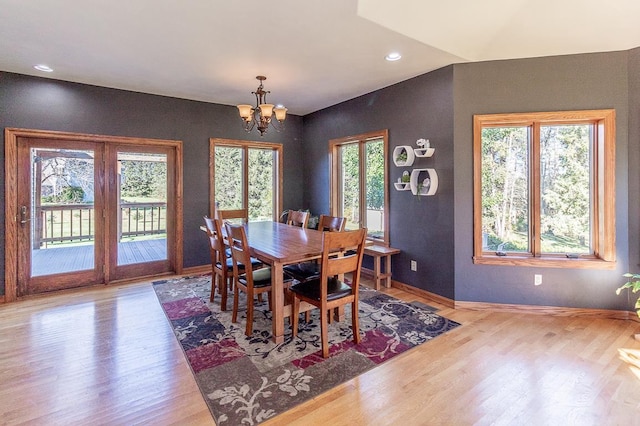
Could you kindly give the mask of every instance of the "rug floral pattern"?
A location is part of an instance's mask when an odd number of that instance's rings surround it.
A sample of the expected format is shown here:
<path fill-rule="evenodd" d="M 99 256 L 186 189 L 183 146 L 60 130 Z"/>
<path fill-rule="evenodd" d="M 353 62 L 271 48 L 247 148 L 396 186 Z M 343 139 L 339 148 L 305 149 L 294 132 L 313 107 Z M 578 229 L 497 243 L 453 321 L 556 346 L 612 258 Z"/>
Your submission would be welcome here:
<path fill-rule="evenodd" d="M 361 287 L 359 309 L 361 344 L 353 344 L 349 307 L 346 308 L 345 321 L 332 323 L 329 330 L 330 358 L 322 359 L 318 312 L 314 309 L 310 323 L 306 323 L 301 319 L 297 338 L 293 340 L 290 329 L 286 331 L 284 344 L 275 344 L 271 338 L 271 314 L 265 302 L 256 306 L 254 329 L 251 337 L 244 336 L 245 317 L 239 313 L 239 323 L 231 323 L 231 311 L 220 312 L 218 297 L 213 303 L 209 302 L 210 288 L 210 276 L 197 276 L 153 282 L 153 287 L 191 366 L 200 387 L 218 425 L 255 425 L 358 375 L 407 350 L 454 328 L 460 324 L 438 315 L 418 304 L 407 303 L 367 288 Z M 240 298 L 240 312 L 244 311 L 244 298 Z"/>

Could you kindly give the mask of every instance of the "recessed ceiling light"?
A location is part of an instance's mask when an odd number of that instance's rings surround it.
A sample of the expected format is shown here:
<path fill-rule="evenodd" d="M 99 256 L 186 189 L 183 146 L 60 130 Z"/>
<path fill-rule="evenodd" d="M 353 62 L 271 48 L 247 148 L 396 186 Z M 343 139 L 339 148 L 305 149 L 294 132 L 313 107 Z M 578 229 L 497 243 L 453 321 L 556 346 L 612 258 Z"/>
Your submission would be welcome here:
<path fill-rule="evenodd" d="M 386 55 L 385 59 L 388 61 L 396 61 L 400 59 L 402 57 L 400 53 L 396 52 L 392 52 L 387 55 Z"/>
<path fill-rule="evenodd" d="M 38 64 L 40 65 L 35 65 L 34 68 L 40 71 L 47 72 L 53 72 L 53 69 L 48 66 L 43 64 Z"/>

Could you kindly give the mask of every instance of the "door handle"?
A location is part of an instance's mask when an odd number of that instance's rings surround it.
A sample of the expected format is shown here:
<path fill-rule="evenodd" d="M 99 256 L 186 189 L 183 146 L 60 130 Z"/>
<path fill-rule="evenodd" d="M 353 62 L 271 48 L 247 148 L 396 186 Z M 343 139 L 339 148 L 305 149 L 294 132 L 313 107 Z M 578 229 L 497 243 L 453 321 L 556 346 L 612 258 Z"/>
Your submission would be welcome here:
<path fill-rule="evenodd" d="M 27 207 L 23 205 L 20 210 L 20 221 L 21 225 L 23 225 L 30 221 L 30 218 L 27 218 Z"/>

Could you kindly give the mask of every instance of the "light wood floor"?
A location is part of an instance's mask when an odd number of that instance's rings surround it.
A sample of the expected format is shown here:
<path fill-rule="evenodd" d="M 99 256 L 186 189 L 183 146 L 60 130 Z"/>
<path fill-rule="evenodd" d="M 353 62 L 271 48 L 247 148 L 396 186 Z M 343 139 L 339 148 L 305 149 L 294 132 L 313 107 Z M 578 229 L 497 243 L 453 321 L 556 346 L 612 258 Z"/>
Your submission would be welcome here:
<path fill-rule="evenodd" d="M 388 293 L 405 300 L 418 300 L 442 308 L 439 313 L 464 325 L 414 349 L 272 420 L 267 424 L 402 425 L 629 425 L 640 424 L 640 343 L 631 338 L 640 328 L 640 324 L 631 321 L 522 315 L 449 309 L 393 288 Z M 183 355 L 148 282 L 47 294 L 0 306 L 0 424 L 84 425 L 89 424 L 210 425 L 213 421 Z"/>

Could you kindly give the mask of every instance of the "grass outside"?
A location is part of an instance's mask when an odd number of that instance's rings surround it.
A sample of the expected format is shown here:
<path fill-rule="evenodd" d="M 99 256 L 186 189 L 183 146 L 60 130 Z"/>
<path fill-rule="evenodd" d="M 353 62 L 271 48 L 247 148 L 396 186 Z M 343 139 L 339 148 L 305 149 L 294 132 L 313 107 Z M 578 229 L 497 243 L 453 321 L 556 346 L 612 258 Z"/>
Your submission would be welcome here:
<path fill-rule="evenodd" d="M 542 252 L 547 253 L 569 253 L 588 254 L 590 251 L 587 240 L 583 245 L 579 239 L 572 239 L 547 233 L 542 235 Z M 508 252 L 528 252 L 528 235 L 525 233 L 513 232 L 507 236 L 503 241 L 494 235 L 489 235 L 489 250 L 497 250 L 500 244 L 504 243 L 502 250 Z"/>

